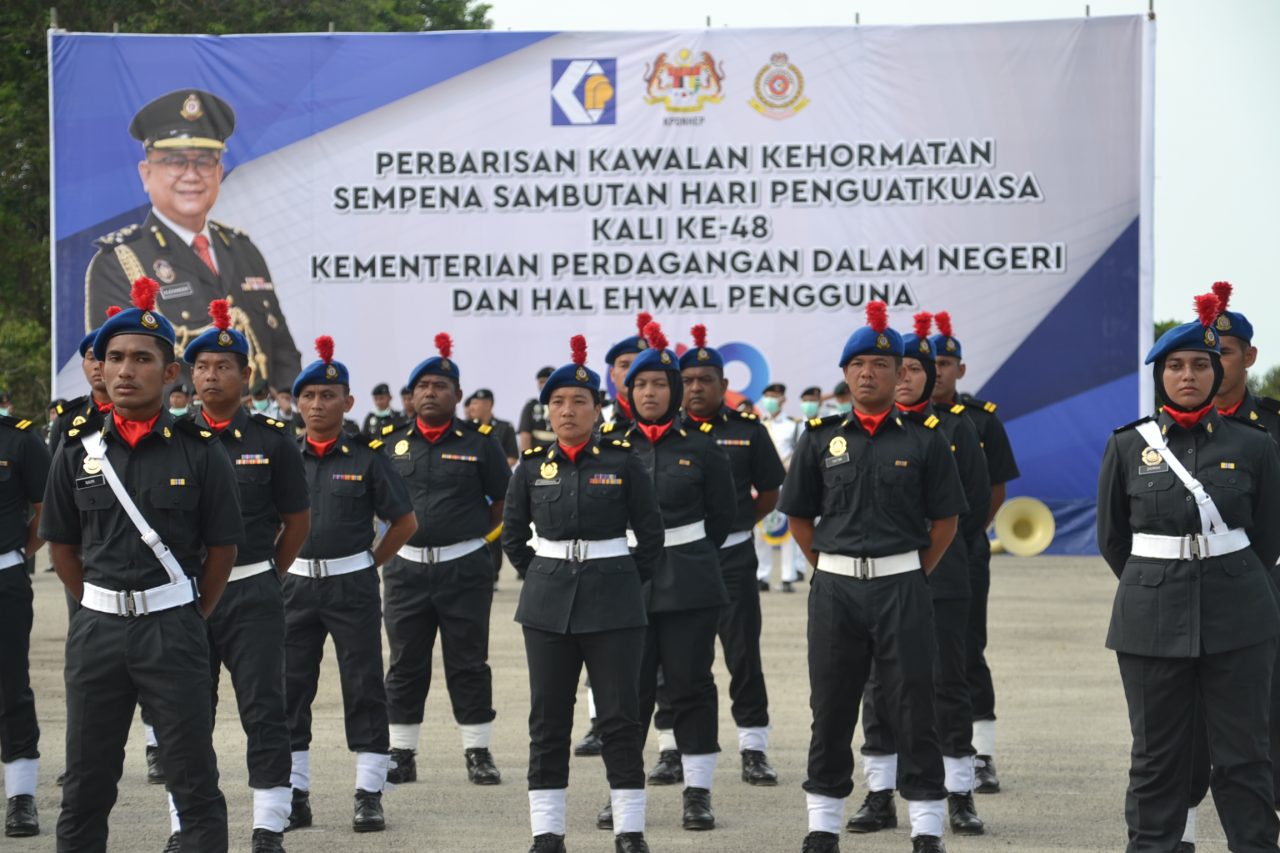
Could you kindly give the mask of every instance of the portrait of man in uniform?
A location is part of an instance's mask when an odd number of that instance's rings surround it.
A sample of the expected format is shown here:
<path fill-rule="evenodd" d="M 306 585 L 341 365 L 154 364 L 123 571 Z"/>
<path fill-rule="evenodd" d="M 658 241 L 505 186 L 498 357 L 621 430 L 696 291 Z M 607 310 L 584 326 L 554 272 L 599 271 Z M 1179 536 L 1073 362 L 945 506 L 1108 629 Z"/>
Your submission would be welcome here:
<path fill-rule="evenodd" d="M 229 302 L 233 327 L 248 339 L 254 376 L 275 386 L 289 388 L 300 369 L 300 356 L 279 304 L 271 274 L 260 251 L 243 231 L 210 219 L 224 173 L 223 154 L 235 127 L 235 114 L 229 104 L 209 92 L 185 88 L 162 96 L 143 106 L 132 119 L 128 132 L 143 145 L 144 157 L 138 164 L 139 176 L 153 206 L 144 221 L 100 237 L 85 276 L 86 330 L 99 320 L 108 305 L 127 304 L 132 281 L 144 275 L 159 282 L 158 308 L 174 322 L 178 357 L 187 343 L 209 328 L 207 305 L 218 297 Z"/>

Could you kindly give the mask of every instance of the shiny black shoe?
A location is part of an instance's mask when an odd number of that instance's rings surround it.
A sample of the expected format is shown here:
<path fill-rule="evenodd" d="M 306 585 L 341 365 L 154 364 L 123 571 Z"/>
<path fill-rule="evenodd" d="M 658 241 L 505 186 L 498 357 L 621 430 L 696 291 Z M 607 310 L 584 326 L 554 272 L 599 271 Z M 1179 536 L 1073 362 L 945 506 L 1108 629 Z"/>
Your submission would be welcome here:
<path fill-rule="evenodd" d="M 264 828 L 256 828 L 252 831 L 251 853 L 286 853 L 283 844 L 283 833 L 270 831 Z"/>
<path fill-rule="evenodd" d="M 769 592 L 771 588 L 769 582 L 766 580 L 759 580 L 758 583 L 758 588 L 760 592 Z"/>
<path fill-rule="evenodd" d="M 550 833 L 544 833 L 534 837 L 528 853 L 565 853 L 564 836 Z"/>
<path fill-rule="evenodd" d="M 801 853 L 839 853 L 839 838 L 837 834 L 817 831 L 808 833 L 804 840 Z"/>
<path fill-rule="evenodd" d="M 782 592 L 787 593 L 794 593 L 795 591 L 793 583 L 790 581 L 783 581 L 780 588 Z"/>
<path fill-rule="evenodd" d="M 649 785 L 671 785 L 683 782 L 683 770 L 679 750 L 662 750 L 659 756 L 658 762 L 648 774 L 647 778 Z"/>
<path fill-rule="evenodd" d="M 985 831 L 984 823 L 977 815 L 972 793 L 949 793 L 947 799 L 951 830 L 957 835 L 972 836 L 983 835 Z"/>
<path fill-rule="evenodd" d="M 158 746 L 152 746 L 148 745 L 145 750 L 146 766 L 146 781 L 150 784 L 159 785 L 163 785 L 165 782 L 163 770 L 160 761 L 160 752 Z"/>
<path fill-rule="evenodd" d="M 587 756 L 598 756 L 602 754 L 603 742 L 596 729 L 596 722 L 594 717 L 591 722 L 591 726 L 587 734 L 573 747 L 573 754 L 580 757 Z"/>
<path fill-rule="evenodd" d="M 401 749 L 390 749 L 390 766 L 387 773 L 387 782 L 398 785 L 417 781 L 415 753 L 413 750 Z"/>
<path fill-rule="evenodd" d="M 501 783 L 501 775 L 494 762 L 489 749 L 485 748 L 473 748 L 465 750 L 465 756 L 468 778 L 475 785 L 496 785 Z"/>
<path fill-rule="evenodd" d="M 929 835 L 919 835 L 912 838 L 912 853 L 946 853 L 946 849 L 940 837 Z"/>
<path fill-rule="evenodd" d="M 975 793 L 984 794 L 994 794 L 999 792 L 1001 788 L 995 765 L 991 756 L 977 755 L 975 759 Z"/>
<path fill-rule="evenodd" d="M 776 772 L 770 765 L 764 752 L 756 750 L 742 750 L 741 755 L 742 766 L 741 777 L 743 781 L 754 786 L 775 786 L 778 782 L 778 776 Z"/>
<path fill-rule="evenodd" d="M 613 818 L 612 805 L 610 800 L 598 813 L 596 819 L 596 825 L 599 830 L 613 830 Z"/>
<path fill-rule="evenodd" d="M 897 827 L 896 807 L 892 789 L 869 792 L 859 810 L 847 821 L 846 830 L 852 833 L 872 833 Z"/>
<path fill-rule="evenodd" d="M 715 828 L 715 820 L 711 805 L 711 798 L 710 791 L 703 788 L 688 787 L 683 790 L 683 808 L 682 825 L 685 830 L 698 831 L 711 830 Z"/>
<path fill-rule="evenodd" d="M 285 832 L 312 826 L 313 818 L 309 798 L 309 791 L 294 788 L 292 792 L 291 810 L 289 820 Z"/>
<path fill-rule="evenodd" d="M 355 795 L 352 828 L 356 833 L 383 831 L 386 827 L 382 804 L 382 792 L 369 792 L 357 788 Z"/>
<path fill-rule="evenodd" d="M 182 846 L 180 833 L 172 833 L 168 839 L 162 853 L 181 853 Z"/>
<path fill-rule="evenodd" d="M 622 833 L 615 836 L 615 853 L 650 853 L 650 849 L 642 832 L 630 832 L 628 833 Z"/>
<path fill-rule="evenodd" d="M 18 795 L 8 798 L 6 811 L 5 828 L 5 836 L 10 837 L 31 837 L 39 834 L 39 826 L 37 810 L 33 795 Z"/>
<path fill-rule="evenodd" d="M 1195 853 L 1196 846 L 1193 842 L 1180 841 L 1178 845 L 1175 849 L 1175 853 Z"/>

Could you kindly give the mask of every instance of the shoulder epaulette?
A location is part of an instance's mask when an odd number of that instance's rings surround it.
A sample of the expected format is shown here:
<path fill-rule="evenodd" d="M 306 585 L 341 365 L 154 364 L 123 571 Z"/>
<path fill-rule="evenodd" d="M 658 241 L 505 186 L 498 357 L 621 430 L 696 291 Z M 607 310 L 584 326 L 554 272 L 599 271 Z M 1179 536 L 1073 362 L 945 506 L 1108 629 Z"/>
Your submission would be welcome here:
<path fill-rule="evenodd" d="M 1117 434 L 1134 428 L 1143 423 L 1150 421 L 1155 420 L 1154 416 L 1149 415 L 1132 422 L 1124 425 L 1113 430 L 1113 434 Z"/>
<path fill-rule="evenodd" d="M 711 422 L 704 422 L 699 426 L 700 431 L 704 433 L 710 433 L 713 428 Z"/>
<path fill-rule="evenodd" d="M 283 431 L 287 426 L 286 422 L 275 419 L 261 413 L 253 413 L 250 419 L 256 422 L 273 428 L 279 430 Z"/>
<path fill-rule="evenodd" d="M 938 417 L 931 413 L 922 423 L 926 428 L 935 429 L 940 422 Z"/>
<path fill-rule="evenodd" d="M 612 446 L 624 449 L 629 449 L 631 446 L 630 442 L 622 439 L 612 441 Z"/>
<path fill-rule="evenodd" d="M 477 431 L 484 435 L 488 435 L 492 432 L 493 428 L 491 424 L 478 424 L 477 427 Z"/>
<path fill-rule="evenodd" d="M 230 246 L 230 239 L 232 235 L 247 239 L 248 235 L 244 233 L 241 229 L 232 227 L 214 220 L 209 220 L 210 227 L 221 238 L 225 245 Z"/>
<path fill-rule="evenodd" d="M 809 419 L 806 423 L 806 427 L 811 430 L 816 429 L 828 424 L 835 423 L 843 419 L 843 415 L 837 413 L 822 417 L 817 417 Z"/>
<path fill-rule="evenodd" d="M 538 455 L 545 449 L 541 446 L 535 446 L 537 447 L 532 447 L 525 450 L 522 455 L 526 457 L 530 457 Z"/>
<path fill-rule="evenodd" d="M 607 422 L 601 426 L 600 431 L 603 435 L 611 432 L 616 428 L 616 424 L 612 422 Z"/>
<path fill-rule="evenodd" d="M 964 404 L 957 403 L 951 406 L 949 410 L 952 414 L 957 415 L 963 414 L 965 410 Z"/>
<path fill-rule="evenodd" d="M 1257 405 L 1261 408 L 1276 414 L 1280 414 L 1280 400 L 1267 397 L 1256 397 Z"/>
<path fill-rule="evenodd" d="M 102 248 L 108 248 L 134 241 L 141 237 L 143 233 L 138 224 L 132 224 L 116 231 L 110 232 L 99 237 L 94 242 Z"/>
<path fill-rule="evenodd" d="M 12 427 L 19 430 L 26 430 L 31 426 L 32 421 L 25 419 L 19 419 L 14 416 L 0 416 L 0 424 Z"/>
<path fill-rule="evenodd" d="M 997 408 L 997 404 L 990 402 L 984 402 L 982 405 L 983 409 L 989 413 L 994 413 Z"/>
<path fill-rule="evenodd" d="M 174 421 L 174 428 L 196 437 L 207 442 L 215 439 L 215 434 L 213 431 L 200 426 L 196 421 L 189 418 L 179 418 Z"/>
<path fill-rule="evenodd" d="M 758 416 L 752 412 L 744 411 L 738 412 L 740 419 L 753 421 L 758 420 Z"/>
<path fill-rule="evenodd" d="M 381 439 L 376 438 L 368 442 L 369 448 L 376 450 L 382 447 L 384 443 Z"/>
<path fill-rule="evenodd" d="M 388 424 L 381 428 L 380 434 L 385 436 L 395 431 L 396 425 L 392 424 Z"/>

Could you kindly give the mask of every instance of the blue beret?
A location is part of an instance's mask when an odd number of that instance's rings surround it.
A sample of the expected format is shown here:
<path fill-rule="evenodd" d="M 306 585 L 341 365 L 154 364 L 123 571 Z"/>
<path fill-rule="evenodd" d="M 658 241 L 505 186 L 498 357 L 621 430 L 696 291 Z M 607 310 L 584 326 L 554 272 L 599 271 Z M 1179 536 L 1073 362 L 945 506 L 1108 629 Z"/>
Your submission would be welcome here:
<path fill-rule="evenodd" d="M 625 385 L 631 386 L 637 373 L 647 371 L 667 371 L 676 375 L 678 384 L 679 361 L 671 350 L 664 348 L 647 348 L 633 362 L 625 378 Z"/>
<path fill-rule="evenodd" d="M 1253 327 L 1247 318 L 1242 313 L 1231 311 L 1223 311 L 1216 319 L 1214 325 L 1220 335 L 1228 335 L 1242 339 L 1248 343 L 1252 342 L 1253 332 Z"/>
<path fill-rule="evenodd" d="M 619 356 L 642 352 L 649 347 L 642 336 L 637 335 L 625 338 L 617 342 L 607 351 L 605 360 L 608 365 L 612 366 Z"/>
<path fill-rule="evenodd" d="M 199 353 L 207 351 L 231 353 L 238 353 L 247 357 L 249 352 L 249 345 L 245 336 L 241 333 L 232 329 L 223 330 L 216 327 L 211 327 L 193 340 L 184 350 L 183 360 L 193 366 Z"/>
<path fill-rule="evenodd" d="M 933 334 L 929 339 L 932 346 L 935 352 L 935 358 L 939 356 L 947 356 L 962 359 L 962 349 L 960 341 L 952 336 L 940 334 Z"/>
<path fill-rule="evenodd" d="M 714 367 L 723 370 L 724 366 L 723 358 L 716 349 L 704 346 L 689 349 L 679 358 L 679 368 L 682 370 L 695 367 Z"/>
<path fill-rule="evenodd" d="M 101 327 L 90 330 L 84 337 L 80 343 L 79 348 L 79 353 L 82 358 L 93 348 L 95 339 Z"/>
<path fill-rule="evenodd" d="M 105 360 L 107 343 L 112 337 L 122 334 L 138 334 L 156 337 L 173 346 L 176 340 L 175 332 L 169 320 L 154 309 L 146 310 L 136 307 L 122 311 L 106 321 L 99 329 L 92 343 L 95 358 L 100 361 Z"/>
<path fill-rule="evenodd" d="M 1166 331 L 1154 345 L 1147 355 L 1144 363 L 1151 364 L 1165 357 L 1175 351 L 1197 351 L 1220 354 L 1218 337 L 1212 327 L 1203 325 L 1199 320 L 1182 324 Z"/>
<path fill-rule="evenodd" d="M 410 374 L 407 385 L 411 389 L 415 386 L 417 381 L 424 375 L 436 375 L 451 379 L 456 383 L 460 381 L 460 373 L 456 363 L 450 358 L 442 356 L 434 356 L 419 363 Z"/>
<path fill-rule="evenodd" d="M 935 336 L 929 337 L 920 337 L 913 333 L 908 333 L 902 337 L 904 357 L 908 357 L 936 361 L 938 355 L 934 341 Z"/>
<path fill-rule="evenodd" d="M 568 387 L 581 387 L 597 395 L 600 389 L 601 381 L 600 375 L 585 366 L 569 363 L 555 370 L 547 380 L 539 395 L 539 402 L 545 406 L 549 402 L 551 393 L 556 389 Z"/>
<path fill-rule="evenodd" d="M 876 332 L 871 326 L 865 326 L 855 331 L 848 339 L 842 352 L 838 366 L 843 368 L 855 357 L 869 353 L 902 357 L 904 353 L 903 337 L 892 328 L 886 327 L 883 332 Z"/>
<path fill-rule="evenodd" d="M 295 398 L 299 396 L 302 389 L 308 385 L 341 385 L 350 386 L 349 372 L 346 366 L 340 362 L 335 360 L 328 362 L 321 359 L 317 359 L 305 367 L 297 376 L 292 387 L 292 393 Z"/>

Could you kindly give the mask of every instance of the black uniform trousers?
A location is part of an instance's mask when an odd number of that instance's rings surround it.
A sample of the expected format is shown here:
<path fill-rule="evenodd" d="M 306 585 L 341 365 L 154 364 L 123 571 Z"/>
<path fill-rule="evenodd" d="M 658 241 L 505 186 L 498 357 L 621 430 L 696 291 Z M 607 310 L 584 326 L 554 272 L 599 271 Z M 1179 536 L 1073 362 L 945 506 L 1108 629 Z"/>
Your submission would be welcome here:
<path fill-rule="evenodd" d="M 756 574 L 758 563 L 753 540 L 720 550 L 719 557 L 722 574 L 730 602 L 721 609 L 717 628 L 730 677 L 729 690 L 733 720 L 740 728 L 768 727 L 769 723 L 767 690 L 762 668 L 760 645 L 762 622 L 759 589 Z M 657 696 L 656 728 L 669 731 L 673 726 L 673 716 L 670 710 L 664 680 L 660 679 Z"/>
<path fill-rule="evenodd" d="M 1126 696 L 1133 738 L 1129 786 L 1126 795 L 1126 819 L 1129 831 L 1128 853 L 1167 853 L 1174 850 L 1182 835 L 1190 797 L 1193 745 L 1199 720 L 1203 721 L 1212 766 L 1214 799 L 1229 848 L 1236 853 L 1276 850 L 1280 824 L 1275 812 L 1268 732 L 1272 674 L 1278 641 L 1273 639 L 1253 646 L 1192 658 L 1164 658 L 1118 653 L 1119 669 Z"/>
<path fill-rule="evenodd" d="M 31 578 L 20 564 L 0 571 L 0 761 L 7 763 L 17 760 L 38 758 L 39 729 L 37 722 L 34 694 L 30 686 L 29 671 L 30 636 L 33 623 L 33 598 Z"/>
<path fill-rule="evenodd" d="M 969 541 L 969 571 L 971 592 L 968 631 L 965 647 L 966 651 L 969 688 L 971 696 L 973 720 L 995 720 L 995 695 L 991 672 L 986 661 L 988 600 L 990 585 L 990 541 L 984 532 Z"/>
<path fill-rule="evenodd" d="M 342 693 L 347 744 L 349 751 L 390 754 L 387 707 L 382 670 L 381 607 L 377 569 L 369 568 L 347 574 L 322 578 L 286 575 L 283 582 L 285 609 L 286 700 L 291 751 L 308 751 L 311 739 L 312 703 L 316 695 L 325 639 L 332 635 L 336 652 Z"/>
<path fill-rule="evenodd" d="M 970 693 L 967 679 L 965 646 L 970 606 L 969 599 L 933 599 L 933 620 L 936 649 L 934 668 L 934 700 L 941 753 L 945 757 L 961 758 L 973 755 L 972 738 L 973 727 Z M 873 665 L 863 698 L 863 724 L 864 742 L 861 752 L 865 755 L 892 755 L 898 753 L 894 727 L 895 711 L 884 701 L 885 694 L 877 666 Z"/>
<path fill-rule="evenodd" d="M 438 632 L 441 641 L 446 683 L 456 722 L 461 725 L 482 724 L 494 720 L 491 671 L 487 661 L 494 575 L 491 559 L 486 547 L 459 558 L 431 566 L 395 557 L 384 568 L 385 621 L 390 650 L 390 662 L 386 678 L 389 720 L 397 724 L 421 724 L 432 677 L 432 654 Z"/>
<path fill-rule="evenodd" d="M 944 771 L 937 733 L 934 694 L 935 639 L 928 627 L 933 620 L 933 600 L 923 570 L 866 580 L 819 571 L 814 572 L 808 603 L 808 652 L 812 729 L 805 791 L 842 800 L 852 793 L 853 762 L 852 741 L 863 693 L 873 665 L 878 669 L 883 702 L 893 716 L 889 722 L 897 738 L 899 791 L 906 800 L 944 800 Z"/>
<path fill-rule="evenodd" d="M 285 693 L 285 611 L 280 577 L 272 570 L 228 584 L 208 622 L 213 699 L 216 708 L 220 669 L 224 663 L 229 672 L 243 729 L 247 737 L 247 762 L 250 788 L 265 789 L 289 786 L 291 767 L 289 727 L 287 723 Z"/>
<path fill-rule="evenodd" d="M 559 634 L 527 627 L 523 628 L 530 683 L 531 707 L 529 718 L 530 742 L 528 781 L 530 790 L 567 788 L 569 777 L 571 727 L 579 677 L 584 663 L 593 687 L 597 712 L 596 729 L 603 742 L 602 754 L 610 789 L 642 789 L 645 785 L 638 692 L 646 628 L 638 627 L 580 634 Z"/>
<path fill-rule="evenodd" d="M 107 850 L 109 813 L 116 800 L 127 738 L 136 703 L 147 707 L 159 741 L 165 745 L 159 759 L 182 824 L 182 850 L 221 853 L 228 850 L 227 807 L 221 791 L 212 738 L 212 691 L 207 628 L 195 605 L 189 605 L 129 619 L 81 608 L 72 617 L 66 642 L 65 673 L 67 703 L 66 772 L 57 829 L 58 853 Z"/>
<path fill-rule="evenodd" d="M 667 696 L 670 703 L 671 725 L 681 752 L 690 755 L 718 753 L 718 695 L 712 672 L 720 607 L 649 613 L 639 685 L 639 705 L 642 745 L 646 737 L 655 706 L 660 666 Z M 593 678 L 592 687 L 596 692 L 598 706 L 598 687 Z"/>

